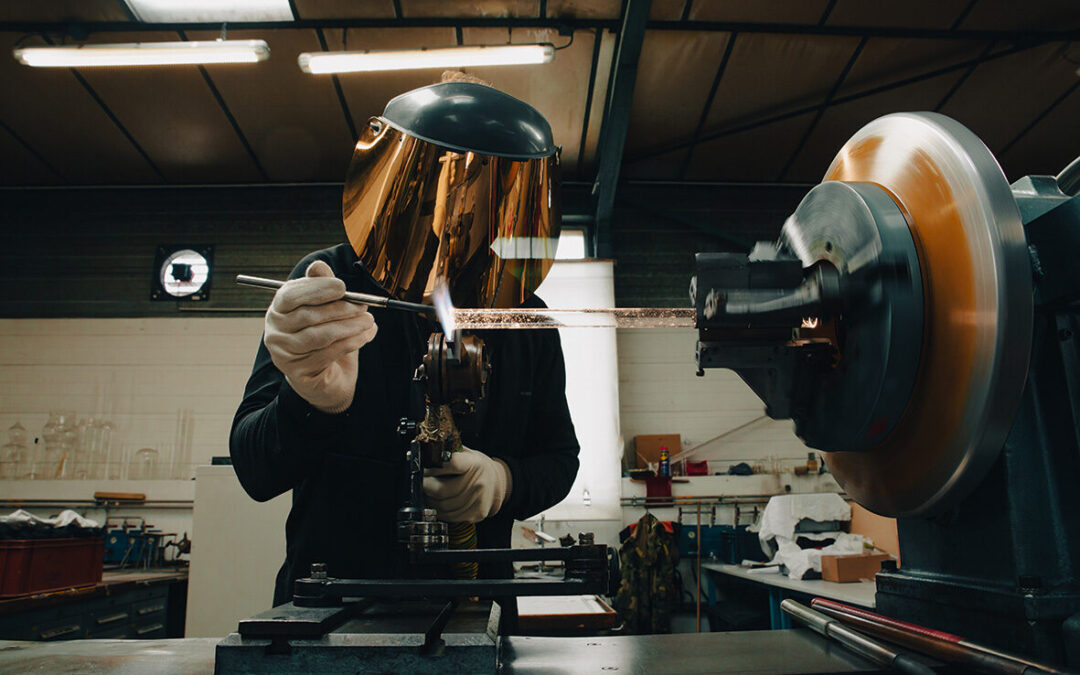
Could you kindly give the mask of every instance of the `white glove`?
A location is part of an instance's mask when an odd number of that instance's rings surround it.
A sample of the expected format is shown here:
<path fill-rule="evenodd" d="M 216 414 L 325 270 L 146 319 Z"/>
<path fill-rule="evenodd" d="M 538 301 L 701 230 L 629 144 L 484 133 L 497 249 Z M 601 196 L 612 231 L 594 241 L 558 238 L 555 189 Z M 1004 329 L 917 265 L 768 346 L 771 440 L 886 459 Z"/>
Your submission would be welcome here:
<path fill-rule="evenodd" d="M 428 506 L 437 510 L 440 519 L 447 522 L 463 522 L 476 523 L 495 515 L 510 496 L 512 485 L 510 470 L 503 461 L 489 457 L 481 452 L 465 448 L 452 454 L 451 459 L 441 468 L 426 470 L 423 484 Z"/>
<path fill-rule="evenodd" d="M 346 291 L 344 282 L 334 276 L 330 267 L 324 261 L 315 261 L 308 266 L 305 277 L 288 281 L 277 291 L 265 317 L 264 342 L 275 365 L 283 374 L 294 391 L 319 411 L 332 414 L 343 412 L 352 403 L 357 377 L 358 350 L 373 339 L 377 332 L 377 326 L 366 306 L 353 304 L 342 300 Z"/>

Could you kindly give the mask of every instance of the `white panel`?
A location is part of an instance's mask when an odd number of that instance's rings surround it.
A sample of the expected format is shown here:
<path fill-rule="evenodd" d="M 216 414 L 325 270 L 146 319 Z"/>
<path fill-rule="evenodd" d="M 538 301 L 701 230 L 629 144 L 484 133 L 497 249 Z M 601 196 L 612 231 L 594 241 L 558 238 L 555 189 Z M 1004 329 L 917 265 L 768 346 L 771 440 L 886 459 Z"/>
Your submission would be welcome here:
<path fill-rule="evenodd" d="M 544 513 L 548 520 L 599 520 L 620 518 L 619 458 L 621 454 L 619 435 L 619 400 L 615 329 L 611 328 L 560 329 L 567 376 L 566 396 L 581 449 L 579 473 L 566 499 Z M 569 308 L 605 308 L 614 306 L 613 262 L 609 261 L 555 262 L 537 293 L 550 307 Z"/>
<path fill-rule="evenodd" d="M 268 502 L 256 503 L 243 490 L 230 466 L 199 466 L 196 475 L 194 521 L 199 540 L 192 546 L 185 637 L 221 637 L 236 630 L 238 621 L 271 608 L 276 574 L 285 557 L 284 523 L 290 507 L 290 495 L 286 493 Z"/>

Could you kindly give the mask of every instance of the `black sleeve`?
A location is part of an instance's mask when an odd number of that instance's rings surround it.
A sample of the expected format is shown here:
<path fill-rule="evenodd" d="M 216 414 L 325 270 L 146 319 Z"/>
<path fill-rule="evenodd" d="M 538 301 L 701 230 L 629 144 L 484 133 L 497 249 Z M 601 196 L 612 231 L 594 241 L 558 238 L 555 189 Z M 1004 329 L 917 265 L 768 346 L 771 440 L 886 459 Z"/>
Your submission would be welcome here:
<path fill-rule="evenodd" d="M 519 520 L 527 519 L 561 501 L 568 493 L 577 475 L 579 446 L 567 404 L 565 365 L 558 331 L 535 331 L 538 345 L 535 354 L 531 412 L 528 422 L 528 446 L 522 456 L 502 458 L 510 469 L 512 477 L 512 489 L 507 508 L 510 515 Z"/>
<path fill-rule="evenodd" d="M 266 347 L 260 342 L 253 369 L 246 386 L 243 399 L 234 417 L 230 435 L 230 453 L 236 475 L 246 492 L 255 500 L 266 501 L 293 488 L 309 474 L 313 466 L 319 465 L 326 450 L 338 444 L 345 433 L 348 411 L 333 416 L 318 411 L 292 390 L 281 373 L 273 363 Z M 331 261 L 319 254 L 312 254 L 300 262 L 288 278 L 293 279 L 304 275 L 307 266 L 316 259 Z"/>

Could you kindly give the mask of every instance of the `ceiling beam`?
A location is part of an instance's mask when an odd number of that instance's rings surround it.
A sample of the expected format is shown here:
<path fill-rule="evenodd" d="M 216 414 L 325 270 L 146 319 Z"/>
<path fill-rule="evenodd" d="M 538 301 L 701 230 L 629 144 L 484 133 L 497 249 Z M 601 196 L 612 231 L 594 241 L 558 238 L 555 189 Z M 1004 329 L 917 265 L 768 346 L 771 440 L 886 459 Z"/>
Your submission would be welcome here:
<path fill-rule="evenodd" d="M 70 72 L 88 94 L 98 105 L 102 111 L 112 122 L 154 172 L 162 182 L 169 182 L 164 174 L 130 132 L 96 91 L 77 69 L 69 68 Z"/>
<path fill-rule="evenodd" d="M 602 258 L 611 257 L 610 225 L 618 179 L 629 122 L 638 66 L 652 0 L 627 0 L 623 14 L 616 54 L 613 63 L 598 148 L 598 168 L 593 190 L 594 218 L 593 246 L 595 255 Z"/>
<path fill-rule="evenodd" d="M 591 64 L 587 90 L 579 148 L 577 166 L 577 177 L 584 177 L 585 157 L 595 86 L 599 63 L 599 55 L 603 37 L 603 32 L 599 30 L 593 30 L 594 41 Z"/>
<path fill-rule="evenodd" d="M 833 102 L 837 94 L 868 42 L 868 38 L 864 37 L 858 44 L 820 107 L 803 134 L 799 142 L 777 177 L 775 182 L 783 182 L 791 168 L 802 151 L 828 108 Z"/>
<path fill-rule="evenodd" d="M 722 57 L 696 127 L 693 133 L 690 146 L 685 154 L 679 175 L 680 181 L 685 179 L 699 136 L 704 128 L 724 73 L 731 56 L 737 37 L 737 33 L 732 33 L 729 37 Z"/>
<path fill-rule="evenodd" d="M 1025 136 L 1031 131 L 1059 105 L 1063 102 L 1080 87 L 1080 81 L 1075 81 L 1066 90 L 1037 116 L 1013 138 L 1003 147 L 1000 154 L 1003 156 L 1010 150 Z M 1069 139 L 1061 139 L 1066 142 Z"/>
<path fill-rule="evenodd" d="M 998 41 L 1009 42 L 1055 42 L 1080 40 L 1080 29 L 1062 30 L 965 30 L 870 26 L 824 25 L 791 23 L 672 20 L 653 20 L 646 23 L 647 29 L 854 37 Z M 581 19 L 569 17 L 420 17 L 373 19 L 305 19 L 285 21 L 228 22 L 230 30 L 362 28 L 461 27 L 601 29 L 620 30 L 621 21 L 609 19 Z M 87 22 L 42 22 L 9 21 L 0 23 L 0 32 L 61 33 L 74 29 L 85 33 L 122 32 L 220 30 L 221 22 L 181 23 L 146 23 L 129 21 Z"/>
<path fill-rule="evenodd" d="M 58 178 L 66 182 L 66 177 L 59 171 L 42 155 L 9 126 L 0 119 L 0 130 L 4 131 L 15 141 L 40 162 L 47 170 Z"/>
<path fill-rule="evenodd" d="M 956 31 L 966 19 L 979 0 L 970 0 L 953 22 L 949 28 Z"/>
<path fill-rule="evenodd" d="M 829 0 L 829 1 L 820 18 L 818 22 L 818 26 L 822 26 L 826 24 L 829 18 L 837 3 L 837 0 Z"/>
<path fill-rule="evenodd" d="M 264 181 L 269 181 L 269 177 L 257 155 L 214 82 L 204 65 L 198 65 L 197 67 L 212 96 L 218 104 L 223 114 L 260 175 Z M 182 31 L 177 34 L 183 42 L 188 42 L 188 36 Z"/>
<path fill-rule="evenodd" d="M 1038 45 L 1026 45 L 1008 49 L 894 81 L 851 94 L 836 98 L 827 106 L 823 104 L 813 104 L 770 116 L 756 117 L 751 121 L 727 127 L 699 138 L 696 142 L 703 143 L 790 119 L 827 107 L 843 104 L 909 85 L 931 79 L 978 64 L 1009 56 L 1032 48 Z M 693 142 L 687 141 L 667 145 L 649 150 L 627 160 L 628 164 L 644 161 L 662 155 L 691 146 Z"/>
<path fill-rule="evenodd" d="M 357 141 L 359 137 L 357 129 L 342 88 L 337 74 L 331 74 L 331 79 L 334 90 L 346 122 L 353 144 Z M 324 52 L 329 51 L 327 42 L 322 29 L 316 29 L 315 31 L 321 48 Z M 346 35 L 343 32 L 343 43 Z"/>
<path fill-rule="evenodd" d="M 947 93 L 942 97 L 934 108 L 934 112 L 940 112 L 948 102 L 975 71 L 981 62 L 977 59 L 957 80 Z M 985 58 L 993 49 L 997 44 L 994 42 L 989 42 L 980 54 L 978 59 Z"/>

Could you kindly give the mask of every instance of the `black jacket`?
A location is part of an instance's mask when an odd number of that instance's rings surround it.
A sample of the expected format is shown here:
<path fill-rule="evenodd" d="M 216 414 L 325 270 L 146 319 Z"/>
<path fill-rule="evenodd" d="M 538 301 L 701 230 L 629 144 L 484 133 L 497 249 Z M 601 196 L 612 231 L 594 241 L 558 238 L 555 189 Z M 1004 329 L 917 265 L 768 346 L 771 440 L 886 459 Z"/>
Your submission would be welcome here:
<path fill-rule="evenodd" d="M 345 578 L 397 578 L 405 575 L 395 554 L 395 513 L 404 501 L 406 482 L 404 447 L 396 432 L 399 420 L 409 412 L 411 379 L 435 324 L 406 312 L 371 308 L 379 329 L 375 339 L 359 351 L 358 380 L 354 401 L 345 413 L 330 416 L 314 409 L 289 386 L 261 343 L 230 436 L 230 450 L 236 475 L 250 496 L 262 502 L 292 489 L 294 502 L 286 524 L 287 555 L 277 578 L 274 605 L 289 601 L 294 580 L 307 575 L 311 562 L 326 562 L 330 576 Z M 558 332 L 554 330 L 482 331 L 493 366 L 485 402 L 470 432 L 461 424 L 464 445 L 502 459 L 512 471 L 512 494 L 499 513 L 478 526 L 479 547 L 509 547 L 513 519 L 525 519 L 559 502 L 568 492 L 578 470 L 578 445 L 565 398 L 565 369 Z M 297 265 L 290 278 L 301 277 L 311 261 L 324 259 L 350 290 L 384 295 L 359 262 L 348 244 L 312 253 Z M 509 576 L 509 565 L 480 568 L 483 576 Z M 535 298 L 525 306 L 544 306 Z"/>

